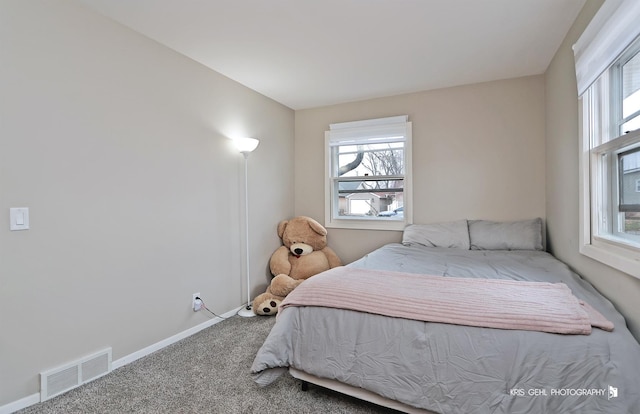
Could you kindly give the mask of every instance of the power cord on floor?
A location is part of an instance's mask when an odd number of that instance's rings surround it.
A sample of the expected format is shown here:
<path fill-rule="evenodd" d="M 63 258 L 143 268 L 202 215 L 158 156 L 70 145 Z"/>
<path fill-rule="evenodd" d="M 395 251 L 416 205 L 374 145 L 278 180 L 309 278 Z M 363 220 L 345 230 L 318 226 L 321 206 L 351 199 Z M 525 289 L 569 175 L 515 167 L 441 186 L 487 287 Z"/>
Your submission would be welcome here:
<path fill-rule="evenodd" d="M 221 319 L 228 319 L 228 317 L 223 317 L 219 315 L 218 315 L 209 309 L 208 308 L 205 303 L 203 299 L 199 297 L 194 298 L 201 301 L 202 307 L 204 309 L 216 317 L 220 318 Z"/>

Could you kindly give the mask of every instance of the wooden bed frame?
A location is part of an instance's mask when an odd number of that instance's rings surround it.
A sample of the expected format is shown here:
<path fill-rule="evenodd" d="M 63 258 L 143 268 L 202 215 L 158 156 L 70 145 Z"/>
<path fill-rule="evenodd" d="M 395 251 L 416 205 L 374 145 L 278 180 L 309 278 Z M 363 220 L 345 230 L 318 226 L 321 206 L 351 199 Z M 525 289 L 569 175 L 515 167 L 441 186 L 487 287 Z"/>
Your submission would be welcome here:
<path fill-rule="evenodd" d="M 362 400 L 410 414 L 437 414 L 433 412 L 410 406 L 400 402 L 386 398 L 364 389 L 356 387 L 333 380 L 317 377 L 289 366 L 289 372 L 291 376 L 302 381 L 302 390 L 306 392 L 307 383 L 313 384 L 342 393 Z"/>

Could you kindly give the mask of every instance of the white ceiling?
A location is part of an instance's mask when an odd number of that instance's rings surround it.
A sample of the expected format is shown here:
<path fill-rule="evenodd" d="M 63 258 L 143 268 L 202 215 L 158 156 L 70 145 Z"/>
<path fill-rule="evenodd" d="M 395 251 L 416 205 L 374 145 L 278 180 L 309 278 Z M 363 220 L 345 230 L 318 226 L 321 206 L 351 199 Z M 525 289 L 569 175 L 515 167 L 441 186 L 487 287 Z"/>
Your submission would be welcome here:
<path fill-rule="evenodd" d="M 544 72 L 586 0 L 79 0 L 80 2 L 224 75 L 293 109 L 309 108 L 345 102 L 459 85 L 538 74 Z"/>

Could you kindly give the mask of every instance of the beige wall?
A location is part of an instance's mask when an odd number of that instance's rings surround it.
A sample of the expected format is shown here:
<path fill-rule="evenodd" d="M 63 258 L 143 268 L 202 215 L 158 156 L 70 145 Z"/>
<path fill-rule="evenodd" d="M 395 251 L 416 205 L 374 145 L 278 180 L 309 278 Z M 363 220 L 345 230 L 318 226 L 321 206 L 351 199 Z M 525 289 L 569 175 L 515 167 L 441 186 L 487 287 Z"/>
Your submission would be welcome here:
<path fill-rule="evenodd" d="M 578 167 L 579 151 L 577 91 L 573 53 L 571 48 L 602 3 L 600 0 L 589 0 L 565 39 L 545 73 L 546 142 L 546 192 L 547 230 L 549 246 L 553 254 L 566 263 L 590 282 L 614 303 L 627 319 L 629 327 L 636 337 L 640 339 L 640 309 L 637 304 L 640 296 L 640 280 L 610 268 L 579 253 L 578 184 Z"/>
<path fill-rule="evenodd" d="M 640 312 L 635 305 L 640 294 L 640 282 L 578 254 L 577 105 L 571 46 L 602 2 L 590 0 L 544 75 L 437 90 L 300 111 L 294 112 L 137 34 L 67 1 L 0 1 L 0 209 L 5 215 L 0 229 L 0 406 L 39 392 L 38 373 L 110 345 L 116 360 L 205 321 L 206 315 L 189 310 L 190 295 L 199 290 L 210 308 L 222 314 L 244 301 L 242 235 L 243 161 L 227 140 L 229 135 L 242 134 L 260 137 L 261 145 L 249 159 L 250 196 L 257 207 L 250 210 L 253 295 L 262 291 L 268 280 L 267 259 L 279 244 L 274 228 L 278 221 L 299 213 L 324 221 L 324 132 L 330 123 L 407 114 L 413 123 L 415 223 L 472 218 L 506 220 L 546 216 L 551 251 L 598 287 L 626 315 L 636 338 L 640 332 Z M 386 243 L 400 240 L 401 232 L 330 229 L 329 243 L 347 263 Z M 27 206 L 31 212 L 31 230 L 9 232 L 8 208 Z"/>
<path fill-rule="evenodd" d="M 324 221 L 324 133 L 332 123 L 407 114 L 413 125 L 414 223 L 427 223 L 465 218 L 480 219 L 513 220 L 545 216 L 545 194 L 544 85 L 542 76 L 533 76 L 417 93 L 306 110 L 296 111 L 295 128 L 295 212 Z M 329 243 L 345 262 L 349 262 L 388 242 L 401 241 L 401 232 L 329 229 Z"/>
<path fill-rule="evenodd" d="M 111 345 L 116 360 L 208 320 L 209 315 L 190 311 L 191 294 L 200 291 L 210 309 L 221 314 L 241 305 L 247 295 L 242 283 L 243 255 L 242 232 L 243 160 L 226 136 L 236 133 L 259 137 L 262 143 L 249 159 L 250 195 L 259 209 L 250 210 L 253 294 L 263 289 L 267 279 L 266 262 L 279 243 L 275 229 L 278 221 L 293 215 L 292 189 L 294 112 L 158 44 L 69 1 L 4 1 L 0 2 L 0 312 L 0 406 L 39 392 L 39 373 Z M 30 207 L 31 230 L 9 232 L 9 207 Z"/>

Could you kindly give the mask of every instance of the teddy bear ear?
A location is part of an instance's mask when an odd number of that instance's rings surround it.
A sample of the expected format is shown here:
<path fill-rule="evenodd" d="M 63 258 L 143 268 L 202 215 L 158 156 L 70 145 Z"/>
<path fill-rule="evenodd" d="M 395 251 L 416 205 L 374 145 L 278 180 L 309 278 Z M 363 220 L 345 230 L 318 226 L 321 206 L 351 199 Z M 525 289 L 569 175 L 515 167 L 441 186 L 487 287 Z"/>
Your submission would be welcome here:
<path fill-rule="evenodd" d="M 306 218 L 312 230 L 318 234 L 322 236 L 326 236 L 327 234 L 327 230 L 319 223 L 315 220 L 310 218 Z"/>
<path fill-rule="evenodd" d="M 278 224 L 277 231 L 278 236 L 281 238 L 283 237 L 285 229 L 288 223 L 288 221 L 287 220 L 283 220 Z"/>

